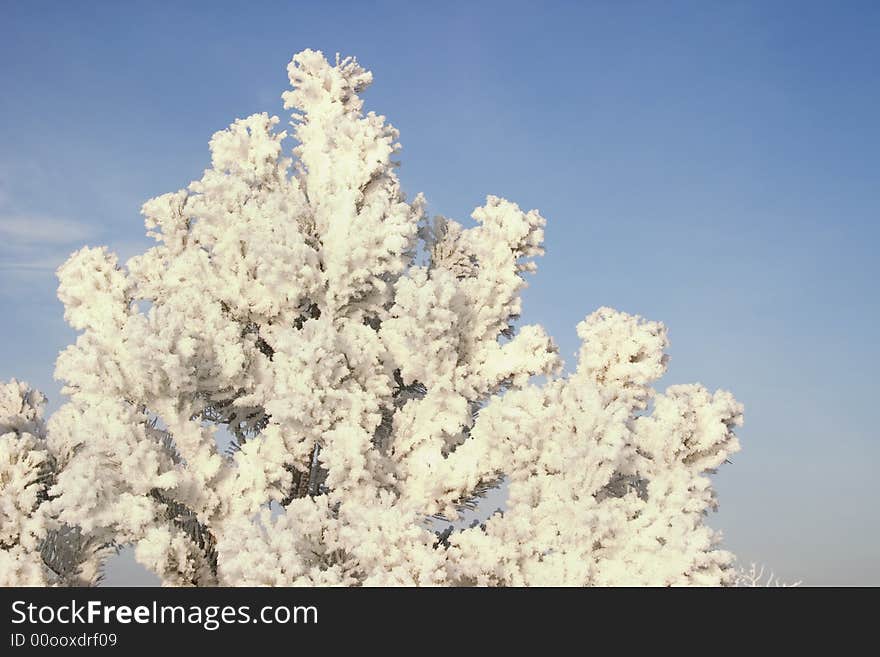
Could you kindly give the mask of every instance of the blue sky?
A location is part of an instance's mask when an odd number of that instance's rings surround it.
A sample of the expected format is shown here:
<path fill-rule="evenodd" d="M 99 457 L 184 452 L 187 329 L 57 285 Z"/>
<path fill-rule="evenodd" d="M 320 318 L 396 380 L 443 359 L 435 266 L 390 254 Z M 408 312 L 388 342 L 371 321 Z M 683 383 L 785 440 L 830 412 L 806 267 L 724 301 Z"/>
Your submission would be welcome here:
<path fill-rule="evenodd" d="M 732 390 L 747 407 L 742 452 L 716 476 L 722 510 L 710 520 L 742 560 L 762 562 L 786 579 L 815 584 L 880 584 L 880 517 L 874 467 L 880 460 L 876 417 L 878 354 L 878 174 L 880 170 L 880 3 L 788 2 L 220 3 L 76 3 L 0 0 L 0 305 L 0 378 L 21 377 L 46 390 L 57 407 L 59 386 L 50 378 L 56 353 L 76 336 L 63 322 L 52 270 L 81 244 L 108 244 L 127 257 L 148 246 L 138 208 L 151 196 L 182 188 L 209 164 L 208 138 L 236 118 L 263 110 L 285 117 L 279 96 L 287 87 L 285 67 L 293 53 L 307 47 L 356 55 L 376 76 L 366 102 L 401 130 L 401 179 L 408 193 L 425 192 L 432 211 L 465 220 L 490 192 L 540 210 L 548 218 L 547 251 L 525 296 L 524 321 L 544 323 L 570 363 L 577 348 L 575 324 L 600 304 L 666 322 L 672 340 L 670 369 L 662 384 L 696 382 Z"/>

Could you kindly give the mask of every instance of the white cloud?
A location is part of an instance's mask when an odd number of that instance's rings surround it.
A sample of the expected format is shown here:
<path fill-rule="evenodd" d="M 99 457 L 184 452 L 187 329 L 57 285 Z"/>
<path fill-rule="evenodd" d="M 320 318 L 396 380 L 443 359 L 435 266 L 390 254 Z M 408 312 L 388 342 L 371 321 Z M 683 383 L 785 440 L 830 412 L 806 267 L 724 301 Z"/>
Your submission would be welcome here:
<path fill-rule="evenodd" d="M 27 258 L 27 254 L 23 254 L 24 257 L 14 258 L 9 260 L 5 257 L 0 258 L 0 272 L 5 271 L 54 271 L 70 256 L 67 252 L 56 251 L 51 254 L 38 257 Z"/>
<path fill-rule="evenodd" d="M 72 220 L 34 216 L 0 216 L 0 243 L 7 245 L 42 245 L 75 243 L 86 239 L 93 233 L 89 226 Z"/>
<path fill-rule="evenodd" d="M 67 219 L 5 212 L 0 207 L 0 296 L 12 290 L 31 289 L 35 286 L 55 285 L 54 273 L 69 257 L 73 252 L 86 245 L 95 246 L 106 244 L 110 251 L 117 254 L 121 266 L 132 256 L 142 253 L 155 243 L 146 237 L 136 240 L 117 239 L 113 240 L 102 240 L 99 227 Z"/>
<path fill-rule="evenodd" d="M 35 215 L 0 213 L 0 288 L 16 287 L 20 288 L 24 285 L 44 284 L 47 276 L 51 277 L 55 270 L 66 260 L 70 253 L 78 248 L 94 235 L 93 227 L 72 220 Z"/>

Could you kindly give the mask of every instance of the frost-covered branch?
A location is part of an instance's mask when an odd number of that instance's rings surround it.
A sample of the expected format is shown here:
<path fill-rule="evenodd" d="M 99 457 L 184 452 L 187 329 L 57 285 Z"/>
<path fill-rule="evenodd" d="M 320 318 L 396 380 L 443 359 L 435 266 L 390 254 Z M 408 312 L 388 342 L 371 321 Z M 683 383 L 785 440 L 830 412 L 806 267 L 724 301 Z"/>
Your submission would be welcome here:
<path fill-rule="evenodd" d="M 798 587 L 802 582 L 787 583 L 782 581 L 772 572 L 766 572 L 765 567 L 752 563 L 748 569 L 738 569 L 734 581 L 734 585 L 738 587 Z"/>
<path fill-rule="evenodd" d="M 31 586 L 54 585 L 79 586 L 96 584 L 100 579 L 103 560 L 112 553 L 112 547 L 84 534 L 80 529 L 60 523 L 52 510 L 60 464 L 47 437 L 43 418 L 44 396 L 24 383 L 14 380 L 0 385 L 0 586 Z"/>

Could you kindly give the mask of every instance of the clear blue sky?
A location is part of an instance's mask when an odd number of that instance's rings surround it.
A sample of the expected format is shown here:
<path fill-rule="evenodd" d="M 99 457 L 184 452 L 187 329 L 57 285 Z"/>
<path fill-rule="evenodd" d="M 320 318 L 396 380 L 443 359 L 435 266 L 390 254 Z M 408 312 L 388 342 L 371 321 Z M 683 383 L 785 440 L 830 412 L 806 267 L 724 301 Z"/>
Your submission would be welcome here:
<path fill-rule="evenodd" d="M 880 459 L 876 414 L 878 387 L 878 175 L 880 171 L 880 2 L 417 2 L 137 3 L 0 1 L 0 305 L 0 378 L 23 377 L 59 398 L 51 373 L 56 352 L 74 338 L 55 299 L 53 269 L 79 244 L 109 244 L 127 257 L 148 245 L 138 211 L 144 199 L 183 187 L 208 164 L 208 138 L 236 118 L 264 110 L 284 116 L 279 95 L 287 86 L 285 67 L 293 53 L 307 47 L 356 55 L 376 76 L 366 102 L 402 131 L 401 178 L 408 192 L 425 191 L 432 211 L 464 220 L 489 192 L 541 210 L 548 219 L 547 251 L 526 295 L 524 320 L 546 324 L 570 362 L 577 346 L 574 324 L 602 304 L 665 321 L 672 339 L 670 371 L 662 384 L 694 381 L 730 389 L 747 405 L 742 452 L 716 477 L 722 510 L 710 519 L 744 561 L 763 562 L 785 578 L 816 584 L 880 584 L 880 529 L 876 469 Z"/>

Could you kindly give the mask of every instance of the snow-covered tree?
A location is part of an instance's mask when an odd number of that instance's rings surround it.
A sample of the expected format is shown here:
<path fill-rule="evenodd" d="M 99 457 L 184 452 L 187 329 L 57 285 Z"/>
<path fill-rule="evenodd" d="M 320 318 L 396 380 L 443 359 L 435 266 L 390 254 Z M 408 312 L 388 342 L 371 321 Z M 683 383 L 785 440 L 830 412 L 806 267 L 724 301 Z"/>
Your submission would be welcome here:
<path fill-rule="evenodd" d="M 78 527 L 63 525 L 51 514 L 49 501 L 59 467 L 59 461 L 47 437 L 43 418 L 44 396 L 24 383 L 14 380 L 0 385 L 0 586 L 91 585 L 99 582 L 103 560 L 113 552 L 113 543 L 100 543 L 90 536 L 85 536 Z"/>
<path fill-rule="evenodd" d="M 46 583 L 45 571 L 40 554 L 40 546 L 45 536 L 45 524 L 41 512 L 42 503 L 45 499 L 51 459 L 45 446 L 45 433 L 42 418 L 43 397 L 23 383 L 14 380 L 0 386 L 0 585 L 42 585 Z"/>
<path fill-rule="evenodd" d="M 739 448 L 733 429 L 741 423 L 742 409 L 730 394 L 684 384 L 657 393 L 651 386 L 666 370 L 664 325 L 607 308 L 596 310 L 577 327 L 582 344 L 576 368 L 566 375 L 554 343 L 539 325 L 517 325 L 525 279 L 542 253 L 544 218 L 494 195 L 472 213 L 473 225 L 425 215 L 422 196 L 408 202 L 395 175 L 398 132 L 381 116 L 364 112 L 360 95 L 373 78 L 350 57 L 329 64 L 321 53 L 308 50 L 295 55 L 288 69 L 292 89 L 282 96 L 293 113 L 292 150 L 277 118 L 261 113 L 236 122 L 211 138 L 212 167 L 185 189 L 150 200 L 142 208 L 155 247 L 121 265 L 106 248 L 83 248 L 59 269 L 59 293 L 68 323 L 82 334 L 58 359 L 56 371 L 70 400 L 47 422 L 55 473 L 50 488 L 28 488 L 19 482 L 40 481 L 42 429 L 15 429 L 4 435 L 3 468 L 16 470 L 9 511 L 4 490 L 4 534 L 32 546 L 41 534 L 28 524 L 43 494 L 46 516 L 98 545 L 136 544 L 136 558 L 170 585 L 489 585 L 734 584 L 732 557 L 704 521 L 716 504 L 709 475 Z M 444 530 L 466 506 L 502 481 L 509 494 L 504 509 L 477 525 Z M 40 579 L 39 563 L 17 560 L 21 578 Z M 230 449 L 217 447 L 229 435 Z"/>

